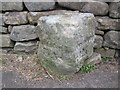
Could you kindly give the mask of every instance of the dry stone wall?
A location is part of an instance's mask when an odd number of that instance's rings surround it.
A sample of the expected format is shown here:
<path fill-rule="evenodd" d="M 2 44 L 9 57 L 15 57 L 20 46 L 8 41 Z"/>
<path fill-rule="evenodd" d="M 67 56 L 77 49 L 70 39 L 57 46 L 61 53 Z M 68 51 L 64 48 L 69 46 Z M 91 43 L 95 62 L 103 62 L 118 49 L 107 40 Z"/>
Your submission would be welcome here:
<path fill-rule="evenodd" d="M 57 1 L 51 0 L 50 1 L 52 2 L 23 2 L 25 1 L 19 2 L 2 2 L 2 9 L 0 12 L 0 21 L 2 21 L 2 23 L 0 25 L 0 37 L 2 37 L 2 40 L 0 40 L 0 44 L 1 42 L 2 44 L 0 47 L 4 49 L 2 50 L 6 52 L 10 51 L 15 53 L 18 52 L 34 52 L 34 50 L 36 50 L 40 41 L 36 33 L 36 28 L 38 20 L 40 17 L 44 16 L 64 14 L 66 12 L 73 12 L 73 11 L 77 12 L 88 13 L 92 13 L 94 14 L 96 18 L 96 22 L 95 26 L 96 26 L 95 34 L 96 34 L 94 43 L 94 49 L 95 51 L 100 53 L 103 55 L 110 56 L 115 57 L 113 56 L 118 56 L 118 54 L 120 47 L 120 2 L 108 2 L 110 3 L 104 2 L 98 2 L 100 1 L 92 2 L 60 2 L 60 0 L 55 0 Z"/>

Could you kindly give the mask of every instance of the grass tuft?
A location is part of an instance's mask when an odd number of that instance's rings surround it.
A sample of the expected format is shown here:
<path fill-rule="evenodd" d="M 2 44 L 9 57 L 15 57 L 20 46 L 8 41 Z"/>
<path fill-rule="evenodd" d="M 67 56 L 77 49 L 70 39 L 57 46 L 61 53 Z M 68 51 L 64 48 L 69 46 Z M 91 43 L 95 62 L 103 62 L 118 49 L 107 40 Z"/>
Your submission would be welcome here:
<path fill-rule="evenodd" d="M 84 73 L 88 73 L 94 70 L 95 69 L 95 65 L 93 64 L 85 64 L 81 67 L 80 72 Z"/>

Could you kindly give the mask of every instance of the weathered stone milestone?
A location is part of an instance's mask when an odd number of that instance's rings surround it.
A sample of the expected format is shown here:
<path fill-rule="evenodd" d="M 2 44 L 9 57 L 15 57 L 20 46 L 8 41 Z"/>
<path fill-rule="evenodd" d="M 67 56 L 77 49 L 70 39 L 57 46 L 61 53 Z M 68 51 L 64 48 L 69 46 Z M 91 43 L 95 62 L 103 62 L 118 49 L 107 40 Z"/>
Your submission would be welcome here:
<path fill-rule="evenodd" d="M 63 15 L 55 15 L 45 16 L 41 17 L 38 21 L 38 27 L 37 25 L 38 35 L 40 40 L 38 52 L 38 56 L 41 61 L 43 66 L 48 69 L 48 71 L 54 72 L 62 74 L 68 74 L 78 72 L 81 67 L 86 59 L 92 56 L 93 52 L 94 39 L 95 29 L 95 19 L 93 14 L 87 13 L 67 13 Z"/>

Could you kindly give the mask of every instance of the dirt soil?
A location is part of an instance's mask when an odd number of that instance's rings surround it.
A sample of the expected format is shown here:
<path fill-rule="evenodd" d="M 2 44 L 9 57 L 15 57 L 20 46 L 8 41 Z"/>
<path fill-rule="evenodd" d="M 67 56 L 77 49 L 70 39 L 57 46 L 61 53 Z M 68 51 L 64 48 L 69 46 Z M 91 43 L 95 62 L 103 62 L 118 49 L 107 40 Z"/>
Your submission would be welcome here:
<path fill-rule="evenodd" d="M 2 74 L 2 87 L 5 88 L 118 88 L 118 65 L 117 61 L 113 59 L 112 61 L 105 62 L 99 63 L 101 64 L 96 65 L 96 69 L 91 72 L 86 74 L 82 73 L 81 72 L 77 73 L 69 78 L 60 79 L 55 76 L 52 76 L 47 73 L 46 72 L 39 63 L 36 55 L 28 55 L 30 56 L 23 54 L 25 55 L 9 54 L 3 54 L 1 58 L 0 58 L 2 61 L 2 66 L 0 71 Z"/>

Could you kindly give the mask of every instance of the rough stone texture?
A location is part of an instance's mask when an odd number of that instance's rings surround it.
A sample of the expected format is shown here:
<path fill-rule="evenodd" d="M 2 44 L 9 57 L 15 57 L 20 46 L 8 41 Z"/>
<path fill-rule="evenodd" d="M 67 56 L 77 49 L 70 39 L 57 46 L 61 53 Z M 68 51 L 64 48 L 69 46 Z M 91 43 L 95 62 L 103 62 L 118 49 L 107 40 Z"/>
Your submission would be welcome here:
<path fill-rule="evenodd" d="M 101 54 L 97 53 L 94 52 L 92 56 L 84 62 L 86 63 L 84 64 L 97 64 L 101 62 Z"/>
<path fill-rule="evenodd" d="M 0 25 L 2 25 L 2 14 L 0 12 Z"/>
<path fill-rule="evenodd" d="M 109 16 L 113 18 L 120 18 L 120 2 L 111 2 L 110 5 L 109 12 Z"/>
<path fill-rule="evenodd" d="M 0 26 L 0 33 L 5 34 L 7 33 L 7 28 L 5 27 Z"/>
<path fill-rule="evenodd" d="M 11 33 L 13 26 L 9 25 L 8 28 L 8 32 Z"/>
<path fill-rule="evenodd" d="M 10 37 L 13 41 L 25 41 L 32 40 L 37 38 L 35 26 L 31 25 L 23 25 L 19 26 L 14 26 L 11 32 Z"/>
<path fill-rule="evenodd" d="M 61 0 L 57 0 L 58 4 L 63 7 L 66 7 L 70 9 L 77 10 L 81 10 L 82 8 L 86 3 L 87 2 L 69 2 L 69 0 L 63 0 L 65 1 Z"/>
<path fill-rule="evenodd" d="M 0 33 L 0 47 L 13 47 L 13 43 L 10 39 L 10 38 L 9 34 L 5 34 L 1 35 Z"/>
<path fill-rule="evenodd" d="M 28 22 L 27 17 L 27 12 L 25 11 L 23 12 L 6 12 L 3 18 L 5 23 L 6 24 L 17 25 L 22 24 L 26 24 Z"/>
<path fill-rule="evenodd" d="M 101 30 L 107 30 L 111 29 L 112 30 L 120 30 L 120 26 L 119 23 L 120 25 L 120 20 L 118 19 L 112 19 L 108 17 L 96 17 L 98 24 L 97 28 Z"/>
<path fill-rule="evenodd" d="M 95 28 L 94 23 L 95 25 L 95 19 L 93 15 L 94 14 L 86 13 L 88 14 L 78 13 L 66 13 L 66 15 L 58 15 L 44 16 L 39 19 L 37 28 L 40 41 L 38 52 L 38 56 L 39 58 L 42 62 L 44 67 L 48 69 L 48 71 L 55 72 L 61 74 L 68 74 L 78 72 L 84 61 L 84 60 L 91 56 L 93 53 L 94 35 Z"/>
<path fill-rule="evenodd" d="M 48 2 L 44 2 L 43 0 L 40 2 L 25 2 L 25 0 L 24 1 L 24 3 L 26 7 L 29 11 L 36 11 L 49 10 L 54 9 L 55 5 L 55 1 L 53 0 L 48 0 Z M 43 1 L 43 2 L 42 3 L 42 1 Z"/>
<path fill-rule="evenodd" d="M 94 48 L 101 48 L 102 47 L 103 39 L 101 36 L 95 35 Z"/>
<path fill-rule="evenodd" d="M 16 42 L 15 46 L 14 47 L 14 51 L 21 52 L 29 52 L 34 51 L 37 47 L 37 41 L 31 41 L 27 42 Z"/>
<path fill-rule="evenodd" d="M 52 10 L 54 11 L 41 12 L 29 12 L 28 15 L 28 19 L 31 24 L 36 24 L 39 18 L 43 16 L 55 15 L 64 14 L 67 12 L 72 12 L 74 12 L 73 11 L 62 10 Z M 74 11 L 75 14 L 77 12 L 79 11 Z"/>
<path fill-rule="evenodd" d="M 0 14 L 2 11 L 2 2 L 0 2 Z"/>
<path fill-rule="evenodd" d="M 116 31 L 110 31 L 106 33 L 104 37 L 104 41 L 103 46 L 116 49 L 120 49 L 120 40 L 119 35 L 120 37 L 120 32 Z"/>
<path fill-rule="evenodd" d="M 20 2 L 2 2 L 2 10 L 5 11 L 22 11 L 23 9 L 23 7 L 22 0 L 18 1 Z"/>
<path fill-rule="evenodd" d="M 96 35 L 102 35 L 103 36 L 104 35 L 104 31 L 103 31 L 96 29 L 95 32 Z"/>
<path fill-rule="evenodd" d="M 119 58 L 117 59 L 120 60 L 120 50 L 116 50 L 115 53 L 115 58 Z"/>
<path fill-rule="evenodd" d="M 5 25 L 3 19 L 4 16 L 1 12 L 0 15 L 0 26 L 4 26 Z"/>
<path fill-rule="evenodd" d="M 99 48 L 101 49 L 97 49 L 93 50 L 97 53 L 100 53 L 102 57 L 112 57 L 113 58 L 115 54 L 115 50 L 113 49 L 109 49 Z"/>
<path fill-rule="evenodd" d="M 69 8 L 75 10 L 80 10 L 78 11 L 93 13 L 95 15 L 106 15 L 108 13 L 109 7 L 107 3 L 102 2 L 98 1 L 90 2 L 69 2 L 69 0 L 65 0 L 62 2 L 61 0 L 57 0 L 58 4 L 61 6 Z"/>
<path fill-rule="evenodd" d="M 89 2 L 85 4 L 81 10 L 82 12 L 93 13 L 95 15 L 106 15 L 108 13 L 109 7 L 107 3 L 98 1 L 94 1 L 96 2 Z"/>

